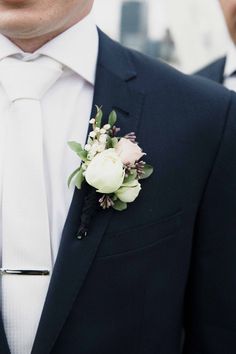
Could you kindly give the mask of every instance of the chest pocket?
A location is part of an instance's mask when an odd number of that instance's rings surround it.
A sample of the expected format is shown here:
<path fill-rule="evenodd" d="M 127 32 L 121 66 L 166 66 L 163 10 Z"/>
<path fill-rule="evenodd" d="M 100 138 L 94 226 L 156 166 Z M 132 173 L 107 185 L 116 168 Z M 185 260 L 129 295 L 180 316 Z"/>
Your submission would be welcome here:
<path fill-rule="evenodd" d="M 143 225 L 137 225 L 121 232 L 110 232 L 105 234 L 102 242 L 100 246 L 98 251 L 97 258 L 102 258 L 120 254 L 139 250 L 143 248 L 148 247 L 171 237 L 176 236 L 179 234 L 181 228 L 182 212 L 180 211 L 165 218 Z"/>

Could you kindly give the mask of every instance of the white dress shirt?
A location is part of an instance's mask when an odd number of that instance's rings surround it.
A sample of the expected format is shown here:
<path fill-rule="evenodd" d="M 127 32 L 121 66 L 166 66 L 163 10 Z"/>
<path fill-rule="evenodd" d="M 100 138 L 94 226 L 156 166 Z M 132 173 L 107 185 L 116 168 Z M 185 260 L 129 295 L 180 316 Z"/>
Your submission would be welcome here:
<path fill-rule="evenodd" d="M 236 71 L 236 47 L 234 43 L 232 42 L 231 42 L 226 55 L 226 61 L 224 71 L 224 86 L 231 90 L 236 91 L 236 75 L 234 75 Z"/>
<path fill-rule="evenodd" d="M 91 14 L 84 19 L 44 45 L 34 53 L 25 53 L 4 36 L 0 34 L 0 60 L 8 56 L 15 56 L 23 60 L 36 60 L 40 56 L 48 56 L 63 64 L 63 74 L 53 87 L 47 92 L 42 101 L 44 161 L 48 208 L 50 227 L 52 258 L 54 264 L 58 251 L 63 228 L 71 203 L 74 190 L 73 184 L 68 189 L 67 182 L 68 176 L 79 166 L 80 160 L 67 144 L 68 141 L 75 140 L 83 144 L 85 143 L 92 105 L 98 52 L 98 32 Z M 6 117 L 5 113 L 8 101 L 3 89 L 0 84 L 0 197 L 2 210 L 2 171 L 3 143 Z M 2 231 L 0 228 L 0 256 L 1 254 L 1 245 Z M 11 219 L 14 223 L 14 214 Z M 0 225 L 2 225 L 0 213 Z"/>

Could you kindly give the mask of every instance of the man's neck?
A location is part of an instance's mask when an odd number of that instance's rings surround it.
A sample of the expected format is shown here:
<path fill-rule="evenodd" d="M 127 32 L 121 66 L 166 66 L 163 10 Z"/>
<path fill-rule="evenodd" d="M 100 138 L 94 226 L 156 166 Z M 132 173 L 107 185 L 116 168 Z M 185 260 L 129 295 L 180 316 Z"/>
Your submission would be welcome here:
<path fill-rule="evenodd" d="M 65 31 L 64 30 L 49 34 L 46 36 L 39 37 L 35 38 L 27 39 L 9 38 L 13 43 L 25 52 L 29 53 L 33 53 L 38 49 L 40 48 L 45 44 L 57 36 L 61 33 Z"/>

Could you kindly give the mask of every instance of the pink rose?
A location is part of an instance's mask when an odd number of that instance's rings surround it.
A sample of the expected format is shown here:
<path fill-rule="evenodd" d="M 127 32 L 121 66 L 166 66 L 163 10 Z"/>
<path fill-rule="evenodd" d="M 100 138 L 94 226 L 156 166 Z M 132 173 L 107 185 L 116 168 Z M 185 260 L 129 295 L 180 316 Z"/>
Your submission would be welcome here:
<path fill-rule="evenodd" d="M 138 144 L 134 143 L 129 140 L 125 138 L 121 138 L 115 148 L 116 152 L 119 156 L 123 164 L 130 164 L 132 165 L 137 161 L 143 156 L 146 154 L 142 152 L 142 151 Z"/>

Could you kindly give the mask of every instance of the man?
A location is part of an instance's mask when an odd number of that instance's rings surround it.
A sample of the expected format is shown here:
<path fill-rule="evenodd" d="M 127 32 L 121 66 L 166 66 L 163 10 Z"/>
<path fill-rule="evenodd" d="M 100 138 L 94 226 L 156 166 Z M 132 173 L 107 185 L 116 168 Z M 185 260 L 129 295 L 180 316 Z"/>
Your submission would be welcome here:
<path fill-rule="evenodd" d="M 224 15 L 228 31 L 232 40 L 228 49 L 227 53 L 225 57 L 220 58 L 202 69 L 196 73 L 205 77 L 215 81 L 223 85 L 231 90 L 236 91 L 236 80 L 235 76 L 236 68 L 235 64 L 236 52 L 236 46 L 235 48 L 236 40 L 236 27 L 235 23 L 236 15 L 236 0 L 220 0 L 220 4 Z"/>
<path fill-rule="evenodd" d="M 236 99 L 231 92 L 203 79 L 187 77 L 164 64 L 122 47 L 96 28 L 89 15 L 93 0 L 6 0 L 0 2 L 0 110 L 2 139 L 1 144 L 1 236 L 2 240 L 0 354 L 30 354 L 157 354 L 234 354 L 236 350 L 236 263 L 236 119 Z M 142 183 L 142 190 L 138 198 L 124 211 L 100 210 L 92 217 L 86 237 L 76 237 L 88 202 L 87 185 L 80 190 L 67 189 L 67 177 L 78 165 L 78 160 L 66 145 L 71 139 L 85 143 L 89 119 L 95 115 L 95 105 L 103 106 L 105 121 L 110 110 L 115 109 L 118 116 L 117 126 L 121 128 L 121 136 L 133 131 L 146 154 L 146 161 L 154 167 L 154 174 Z M 47 83 L 42 88 L 40 82 L 48 79 Z"/>

